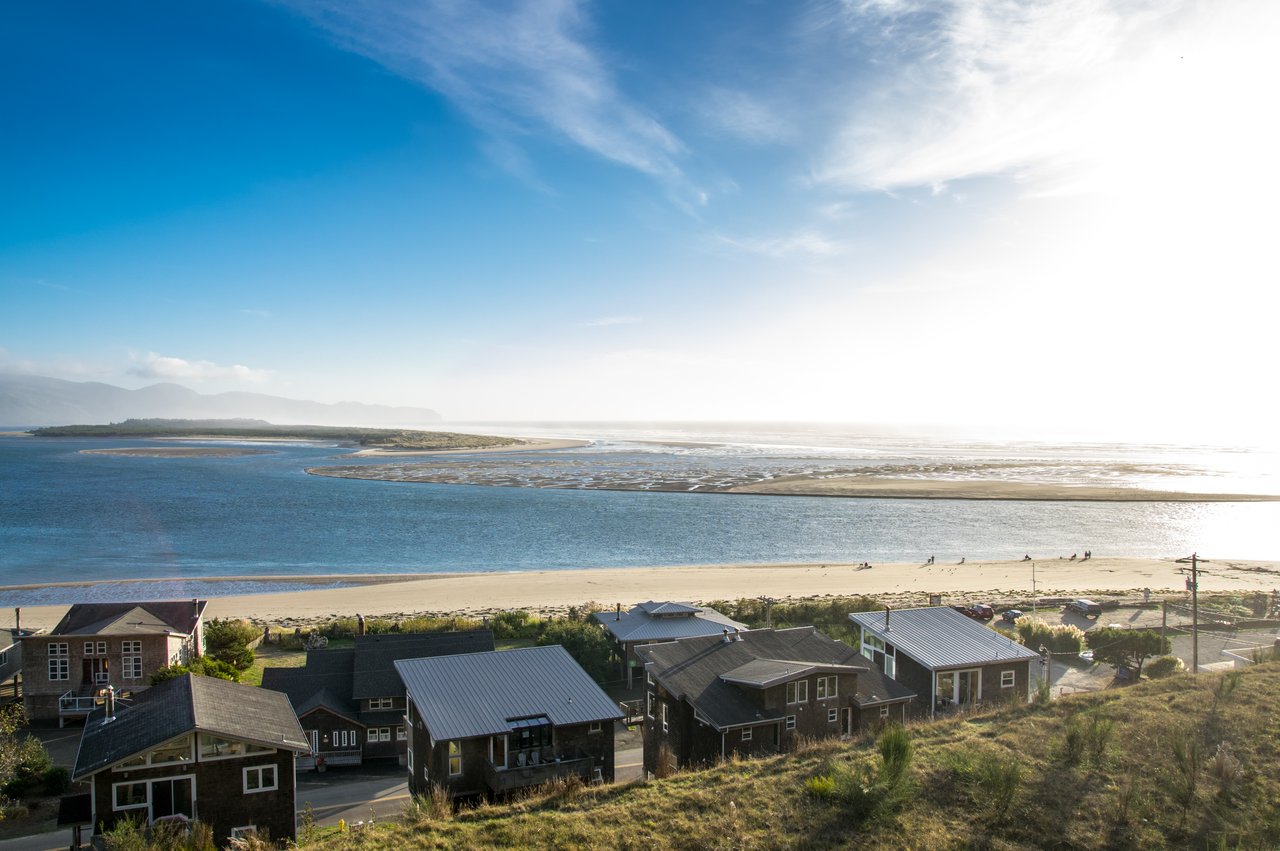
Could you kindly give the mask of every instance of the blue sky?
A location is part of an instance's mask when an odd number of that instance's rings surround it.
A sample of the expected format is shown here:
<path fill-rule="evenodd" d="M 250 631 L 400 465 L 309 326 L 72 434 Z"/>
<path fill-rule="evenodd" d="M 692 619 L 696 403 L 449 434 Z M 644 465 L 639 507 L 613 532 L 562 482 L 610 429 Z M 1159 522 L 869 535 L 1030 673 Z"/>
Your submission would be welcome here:
<path fill-rule="evenodd" d="M 454 419 L 779 419 L 1023 425 L 1177 432 L 1191 407 L 1221 412 L 1190 432 L 1231 435 L 1275 411 L 1258 380 L 1274 367 L 1274 203 L 1280 133 L 1273 108 L 1277 4 L 1236 0 L 1202 4 L 1129 0 L 858 0 L 784 3 L 370 2 L 213 4 L 11 4 L 0 11 L 0 370 L 137 386 L 169 379 L 208 393 L 242 388 L 304 398 L 427 405 Z"/>

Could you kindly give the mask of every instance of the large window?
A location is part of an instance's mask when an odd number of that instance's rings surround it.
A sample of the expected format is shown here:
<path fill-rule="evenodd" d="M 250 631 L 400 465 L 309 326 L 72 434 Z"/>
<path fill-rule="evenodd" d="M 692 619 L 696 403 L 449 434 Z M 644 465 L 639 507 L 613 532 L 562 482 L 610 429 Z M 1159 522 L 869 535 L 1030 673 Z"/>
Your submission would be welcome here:
<path fill-rule="evenodd" d="M 838 681 L 836 675 L 817 677 L 816 686 L 816 697 L 820 700 L 838 697 L 837 696 Z"/>
<path fill-rule="evenodd" d="M 786 703 L 791 704 L 802 703 L 808 701 L 808 680 L 800 680 L 792 682 L 786 684 Z"/>
<path fill-rule="evenodd" d="M 121 646 L 122 653 L 142 653 L 142 644 L 141 640 L 124 640 Z"/>
<path fill-rule="evenodd" d="M 192 741 L 190 735 L 185 735 L 168 742 L 152 750 L 148 755 L 148 764 L 155 765 L 188 762 L 192 761 Z"/>
<path fill-rule="evenodd" d="M 144 782 L 125 783 L 113 784 L 113 808 L 118 810 L 147 807 L 148 803 L 148 784 Z"/>
<path fill-rule="evenodd" d="M 124 656 L 122 659 L 122 676 L 126 679 L 141 679 L 143 675 L 142 656 Z"/>
<path fill-rule="evenodd" d="M 243 789 L 246 794 L 269 791 L 277 788 L 277 774 L 275 764 L 243 768 Z"/>
<path fill-rule="evenodd" d="M 64 642 L 48 643 L 48 677 L 50 681 L 69 680 L 69 644 Z"/>
<path fill-rule="evenodd" d="M 391 727 L 371 728 L 367 729 L 367 743 L 386 742 L 391 740 Z"/>
<path fill-rule="evenodd" d="M 250 754 L 274 752 L 273 748 L 266 747 L 237 740 L 232 740 L 206 733 L 200 733 L 198 739 L 201 759 L 213 759 L 223 757 L 238 757 Z"/>
<path fill-rule="evenodd" d="M 461 775 L 462 771 L 462 760 L 461 745 L 459 741 L 448 741 L 448 771 L 451 776 Z"/>

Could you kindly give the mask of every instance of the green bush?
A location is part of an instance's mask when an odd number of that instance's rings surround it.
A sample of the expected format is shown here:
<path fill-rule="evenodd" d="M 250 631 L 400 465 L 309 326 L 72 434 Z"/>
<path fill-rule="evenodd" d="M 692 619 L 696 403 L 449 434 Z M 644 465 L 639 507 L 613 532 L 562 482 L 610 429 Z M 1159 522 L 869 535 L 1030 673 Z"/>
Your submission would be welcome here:
<path fill-rule="evenodd" d="M 186 664 L 176 664 L 157 670 L 150 678 L 150 684 L 154 686 L 172 679 L 176 679 L 189 673 L 198 676 L 206 676 L 239 682 L 240 678 L 240 671 L 230 664 L 205 656 L 193 658 Z"/>
<path fill-rule="evenodd" d="M 44 791 L 48 795 L 60 795 L 67 791 L 70 785 L 70 777 L 67 767 L 54 765 L 47 769 L 43 778 Z"/>
<path fill-rule="evenodd" d="M 562 645 L 586 672 L 599 683 L 605 682 L 611 677 L 613 644 L 607 633 L 596 624 L 584 621 L 572 621 L 565 619 L 554 619 L 547 622 L 537 641 L 538 645 Z"/>
<path fill-rule="evenodd" d="M 1184 662 L 1177 656 L 1167 655 L 1156 658 L 1146 665 L 1146 673 L 1152 679 L 1161 679 L 1183 671 L 1186 667 Z"/>
<path fill-rule="evenodd" d="M 252 666 L 255 658 L 254 652 L 248 645 L 259 637 L 259 631 L 245 620 L 215 619 L 205 625 L 204 630 L 205 652 L 207 656 L 230 665 L 239 670 L 246 670 Z"/>

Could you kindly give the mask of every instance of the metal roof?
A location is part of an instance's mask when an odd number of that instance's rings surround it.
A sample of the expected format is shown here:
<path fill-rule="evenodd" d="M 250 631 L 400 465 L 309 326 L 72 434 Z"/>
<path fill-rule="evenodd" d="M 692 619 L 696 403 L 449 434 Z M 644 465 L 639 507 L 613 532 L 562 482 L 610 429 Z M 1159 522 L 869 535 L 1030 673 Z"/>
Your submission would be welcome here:
<path fill-rule="evenodd" d="M 188 674 L 137 693 L 131 700 L 119 700 L 114 719 L 105 718 L 105 707 L 94 711 L 85 722 L 73 775 L 77 780 L 184 734 L 197 731 L 297 752 L 308 752 L 310 748 L 286 695 L 278 692 L 219 679 Z"/>
<path fill-rule="evenodd" d="M 620 642 L 667 641 L 693 637 L 721 635 L 725 629 L 747 629 L 746 625 L 735 621 L 708 607 L 699 607 L 677 603 L 656 603 L 650 601 L 637 605 L 625 613 L 607 612 L 597 612 L 593 614 L 594 619 L 606 628 Z M 668 606 L 676 615 L 668 614 Z"/>
<path fill-rule="evenodd" d="M 948 607 L 930 607 L 890 611 L 887 629 L 883 612 L 850 613 L 849 618 L 867 632 L 884 640 L 923 666 L 932 670 L 989 664 L 1001 661 L 1039 659 L 1038 654 L 999 633 Z"/>
<path fill-rule="evenodd" d="M 622 719 L 620 710 L 560 644 L 539 647 L 395 661 L 395 666 L 433 741 L 459 739 L 506 733 L 514 719 L 545 714 L 555 727 Z"/>

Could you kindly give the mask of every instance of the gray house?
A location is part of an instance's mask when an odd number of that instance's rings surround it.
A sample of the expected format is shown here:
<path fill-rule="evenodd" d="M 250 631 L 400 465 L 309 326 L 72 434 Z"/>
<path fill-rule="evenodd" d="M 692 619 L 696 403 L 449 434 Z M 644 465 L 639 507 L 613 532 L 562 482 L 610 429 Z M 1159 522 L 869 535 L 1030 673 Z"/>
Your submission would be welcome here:
<path fill-rule="evenodd" d="M 930 716 L 962 706 L 1002 700 L 1026 701 L 1031 693 L 1040 656 L 1028 648 L 950 608 L 932 607 L 880 612 L 853 613 L 848 616 L 861 630 L 860 651 L 884 674 L 918 694 L 918 711 Z"/>
<path fill-rule="evenodd" d="M 623 717 L 617 706 L 560 645 L 396 661 L 395 666 L 406 688 L 408 701 L 409 750 L 407 756 L 410 792 L 421 796 L 434 788 L 444 788 L 456 795 L 499 794 L 575 775 L 589 782 L 613 782 L 615 722 Z"/>
<path fill-rule="evenodd" d="M 625 675 L 628 689 L 632 687 L 634 672 L 644 665 L 635 652 L 636 647 L 652 643 L 707 636 L 720 636 L 724 630 L 747 629 L 746 625 L 732 620 L 714 609 L 685 603 L 645 601 L 623 613 L 620 606 L 614 612 L 594 612 L 592 618 L 609 632 L 615 641 L 614 655 L 620 664 L 620 674 Z"/>

